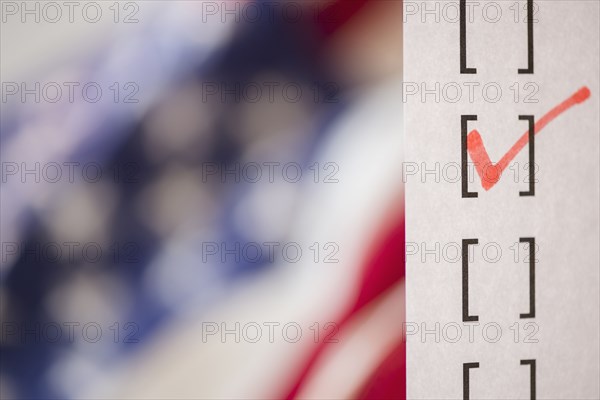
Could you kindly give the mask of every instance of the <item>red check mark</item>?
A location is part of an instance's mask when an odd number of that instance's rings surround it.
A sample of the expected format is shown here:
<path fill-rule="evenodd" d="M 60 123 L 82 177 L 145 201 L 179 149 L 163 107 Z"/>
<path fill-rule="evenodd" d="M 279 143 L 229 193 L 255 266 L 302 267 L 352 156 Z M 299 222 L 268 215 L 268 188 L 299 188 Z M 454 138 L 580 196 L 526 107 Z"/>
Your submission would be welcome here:
<path fill-rule="evenodd" d="M 487 191 L 497 183 L 506 167 L 525 146 L 530 139 L 527 130 L 500 160 L 496 165 L 492 163 L 486 150 L 478 130 L 472 130 L 467 137 L 467 148 L 470 156 L 475 165 L 476 170 L 480 177 L 482 186 Z M 538 120 L 535 124 L 534 133 L 536 134 L 541 131 L 544 127 L 558 116 L 573 106 L 581 103 L 587 100 L 590 96 L 590 90 L 584 86 L 564 101 L 555 107 Z"/>

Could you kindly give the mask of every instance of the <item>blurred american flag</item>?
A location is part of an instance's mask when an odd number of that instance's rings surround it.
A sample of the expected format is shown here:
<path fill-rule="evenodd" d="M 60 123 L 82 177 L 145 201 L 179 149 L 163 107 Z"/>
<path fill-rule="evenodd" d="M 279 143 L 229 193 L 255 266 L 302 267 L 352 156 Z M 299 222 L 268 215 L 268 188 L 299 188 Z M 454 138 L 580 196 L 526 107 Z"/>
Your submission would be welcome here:
<path fill-rule="evenodd" d="M 296 2 L 306 17 L 293 24 L 282 10 L 292 2 L 239 2 L 163 1 L 141 2 L 140 24 L 101 32 L 93 50 L 64 62 L 49 61 L 42 77 L 47 80 L 94 81 L 108 87 L 113 82 L 136 82 L 139 101 L 134 103 L 3 104 L 1 157 L 3 164 L 1 199 L 3 249 L 0 287 L 2 334 L 0 380 L 3 398 L 405 398 L 404 293 L 404 210 L 401 174 L 403 141 L 401 104 L 402 54 L 401 1 L 364 1 Z M 5 166 L 67 162 L 100 165 L 106 173 L 96 182 L 83 181 L 51 183 L 6 173 Z M 331 164 L 337 173 L 331 184 L 304 178 L 295 184 L 285 180 L 231 181 L 231 167 L 250 164 L 299 164 L 306 175 Z M 244 243 L 297 243 L 306 253 L 293 264 L 280 254 L 255 258 L 206 257 L 206 243 L 222 244 L 227 250 Z M 207 97 L 207 88 L 233 87 L 240 82 L 294 83 L 306 95 L 296 102 L 279 96 L 254 102 L 219 93 Z M 93 322 L 102 327 L 104 335 L 131 333 L 132 340 L 104 340 L 94 343 L 64 337 L 53 343 L 36 326 Z M 92 263 L 80 254 L 57 261 L 38 256 L 40 243 L 95 243 L 115 257 Z M 273 19 L 222 18 L 214 9 L 241 12 L 249 3 L 257 6 Z M 16 77 L 40 79 L 40 71 L 22 72 L 14 59 L 2 81 Z M 240 326 L 262 327 L 262 338 L 256 342 L 240 338 Z M 300 327 L 301 335 L 294 341 L 280 331 L 287 324 Z M 336 262 L 328 263 L 323 256 L 325 243 L 334 244 Z M 308 249 L 316 242 L 322 253 L 316 260 Z M 274 340 L 266 340 L 270 325 L 276 334 Z M 205 180 L 208 165 L 216 178 Z M 17 252 L 6 243 L 19 243 Z"/>

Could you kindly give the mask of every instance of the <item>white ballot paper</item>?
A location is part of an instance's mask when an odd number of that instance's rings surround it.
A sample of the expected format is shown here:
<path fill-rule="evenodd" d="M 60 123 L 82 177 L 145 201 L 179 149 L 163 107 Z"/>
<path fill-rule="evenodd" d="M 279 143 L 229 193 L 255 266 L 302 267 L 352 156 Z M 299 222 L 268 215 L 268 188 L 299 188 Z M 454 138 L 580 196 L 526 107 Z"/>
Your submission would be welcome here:
<path fill-rule="evenodd" d="M 406 149 L 403 176 L 406 187 L 406 276 L 407 398 L 412 399 L 600 399 L 599 336 L 599 40 L 600 2 L 587 0 L 555 1 L 503 1 L 406 1 L 404 7 L 404 93 Z"/>

